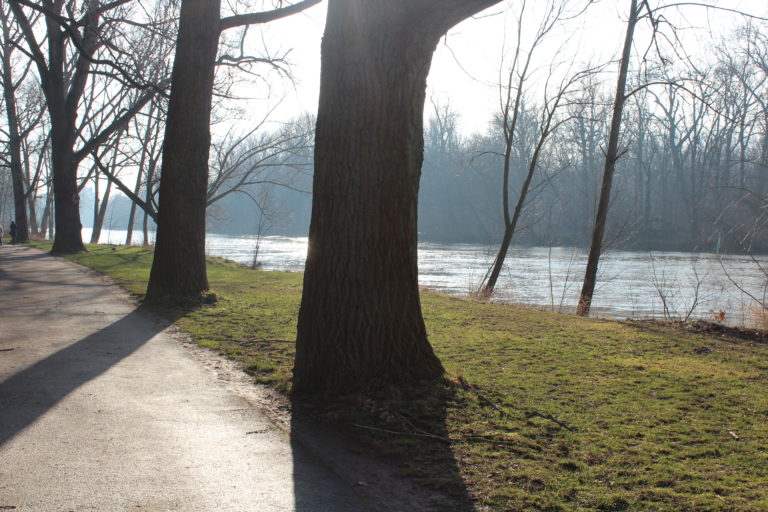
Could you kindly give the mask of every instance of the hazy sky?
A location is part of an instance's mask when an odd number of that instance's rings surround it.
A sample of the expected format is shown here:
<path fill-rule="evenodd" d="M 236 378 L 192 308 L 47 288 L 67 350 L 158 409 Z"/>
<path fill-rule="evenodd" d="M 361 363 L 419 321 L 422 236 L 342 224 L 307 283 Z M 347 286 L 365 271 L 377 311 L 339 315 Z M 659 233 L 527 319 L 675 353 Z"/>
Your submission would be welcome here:
<path fill-rule="evenodd" d="M 521 4 L 521 0 L 506 0 L 498 5 L 454 27 L 443 40 L 436 51 L 428 83 L 428 97 L 441 102 L 449 101 L 460 114 L 462 129 L 465 133 L 485 130 L 488 121 L 498 106 L 498 91 L 494 84 L 498 82 L 500 64 L 506 39 L 508 44 L 507 56 L 511 55 L 510 45 L 516 38 L 516 20 Z M 266 28 L 264 37 L 270 48 L 292 48 L 289 59 L 293 64 L 296 86 L 286 86 L 284 94 L 272 89 L 270 99 L 257 102 L 253 108 L 263 111 L 279 97 L 285 96 L 276 114 L 276 118 L 290 118 L 301 112 L 316 112 L 319 87 L 320 63 L 320 45 L 327 6 L 324 2 L 303 13 L 271 24 Z M 623 40 L 629 0 L 600 0 L 578 19 L 562 23 L 537 53 L 537 71 L 542 74 L 554 59 L 562 63 L 605 62 L 616 56 Z M 711 40 L 710 29 L 724 35 L 741 19 L 723 12 L 688 5 L 663 10 L 664 15 L 680 29 L 677 33 L 684 40 L 687 53 L 695 54 L 707 40 Z M 768 16 L 768 3 L 764 0 L 708 0 L 710 4 L 728 8 L 745 10 L 757 15 Z M 540 12 L 535 12 L 546 0 L 528 0 L 523 42 L 540 20 Z M 638 29 L 637 41 L 640 45 L 649 32 L 645 22 Z M 671 0 L 652 0 L 651 5 L 678 3 Z M 571 0 L 572 8 L 577 9 L 584 4 L 584 0 Z M 616 65 L 607 68 L 612 72 Z M 604 78 L 610 82 L 610 74 Z"/>

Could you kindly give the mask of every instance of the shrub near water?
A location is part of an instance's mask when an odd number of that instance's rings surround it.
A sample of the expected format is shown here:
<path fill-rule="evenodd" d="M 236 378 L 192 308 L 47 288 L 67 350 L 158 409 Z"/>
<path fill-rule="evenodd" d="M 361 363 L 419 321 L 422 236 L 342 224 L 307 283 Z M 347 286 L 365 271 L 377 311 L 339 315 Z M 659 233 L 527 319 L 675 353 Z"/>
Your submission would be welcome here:
<path fill-rule="evenodd" d="M 377 453 L 399 463 L 402 473 L 423 483 L 461 496 L 464 487 L 480 508 L 492 510 L 643 510 L 768 511 L 768 345 L 747 339 L 706 336 L 659 324 L 604 321 L 549 313 L 522 307 L 481 303 L 424 292 L 423 307 L 431 341 L 449 373 L 443 384 L 405 396 L 394 392 L 373 400 L 349 399 L 355 406 L 335 416 L 357 426 L 349 427 Z M 177 323 L 198 342 L 243 362 L 257 380 L 285 391 L 289 389 L 301 276 L 297 274 L 255 271 L 219 260 L 209 263 L 209 277 L 219 303 L 181 312 Z M 89 246 L 89 252 L 71 258 L 109 275 L 133 293 L 143 294 L 152 253 L 142 249 Z"/>

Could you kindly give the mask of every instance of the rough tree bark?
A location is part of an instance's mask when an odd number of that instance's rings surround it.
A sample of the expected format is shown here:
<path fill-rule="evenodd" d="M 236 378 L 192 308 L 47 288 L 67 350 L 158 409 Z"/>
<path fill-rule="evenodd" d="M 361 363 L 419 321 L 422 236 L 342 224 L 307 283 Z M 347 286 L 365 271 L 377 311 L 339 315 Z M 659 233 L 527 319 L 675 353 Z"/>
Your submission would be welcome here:
<path fill-rule="evenodd" d="M 293 387 L 295 393 L 334 393 L 364 388 L 378 382 L 395 383 L 440 377 L 444 370 L 428 342 L 420 306 L 417 273 L 417 200 L 423 152 L 423 114 L 427 76 L 433 53 L 441 36 L 453 25 L 500 0 L 329 0 L 327 21 L 321 49 L 321 89 L 316 132 L 314 189 L 310 238 L 299 317 Z"/>
<path fill-rule="evenodd" d="M 631 4 L 620 65 L 607 151 L 605 155 L 605 164 L 598 206 L 583 285 L 577 307 L 577 314 L 581 316 L 588 316 L 596 283 L 599 260 L 602 252 L 602 247 L 610 199 L 613 177 L 616 163 L 619 158 L 618 147 L 623 109 L 626 98 L 625 94 L 629 61 L 633 40 L 634 31 L 638 18 L 638 0 L 630 0 Z"/>
<path fill-rule="evenodd" d="M 183 0 L 181 8 L 176 54 L 173 66 L 170 98 L 166 125 L 155 253 L 146 296 L 150 301 L 172 297 L 196 296 L 209 288 L 205 266 L 205 204 L 207 185 L 207 172 L 210 143 L 210 117 L 215 63 L 220 31 L 217 21 L 220 15 L 220 0 Z"/>
<path fill-rule="evenodd" d="M 264 23 L 290 15 L 316 4 L 321 0 L 305 0 L 290 6 L 265 12 L 220 18 L 220 0 L 182 0 L 179 30 L 171 84 L 171 93 L 167 119 L 159 193 L 158 222 L 155 252 L 146 295 L 147 300 L 159 300 L 196 297 L 209 288 L 205 264 L 205 223 L 209 152 L 210 148 L 210 118 L 216 57 L 220 34 L 223 30 L 249 24 Z"/>

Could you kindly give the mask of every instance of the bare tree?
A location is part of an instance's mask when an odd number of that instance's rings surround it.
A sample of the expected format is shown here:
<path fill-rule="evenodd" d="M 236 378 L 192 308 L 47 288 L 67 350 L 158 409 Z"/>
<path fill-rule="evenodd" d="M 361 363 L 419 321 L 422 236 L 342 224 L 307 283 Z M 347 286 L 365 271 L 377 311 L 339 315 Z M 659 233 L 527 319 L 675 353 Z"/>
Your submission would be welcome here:
<path fill-rule="evenodd" d="M 494 262 L 481 285 L 481 295 L 487 298 L 491 295 L 501 270 L 521 209 L 516 209 L 514 217 L 511 212 L 510 197 L 510 176 L 512 164 L 512 155 L 518 135 L 518 122 L 523 114 L 525 85 L 529 77 L 529 71 L 535 51 L 559 22 L 565 9 L 567 2 L 547 2 L 544 15 L 527 49 L 523 48 L 524 21 L 527 2 L 522 0 L 516 26 L 517 40 L 512 62 L 504 72 L 506 81 L 499 83 L 500 117 L 499 121 L 504 143 L 502 178 L 502 204 L 505 230 L 501 245 Z M 522 207 L 535 169 L 533 165 L 522 187 L 518 204 Z"/>
<path fill-rule="evenodd" d="M 267 117 L 246 133 L 239 135 L 229 134 L 220 142 L 212 146 L 214 153 L 210 167 L 206 203 L 208 207 L 232 194 L 244 194 L 258 204 L 258 198 L 251 194 L 253 186 L 276 186 L 292 188 L 300 176 L 309 174 L 310 170 L 314 133 L 314 119 L 308 116 L 289 123 L 276 130 L 268 130 L 266 126 Z"/>
<path fill-rule="evenodd" d="M 39 113 L 34 113 L 32 119 L 25 126 L 19 115 L 18 102 L 18 93 L 21 89 L 28 74 L 30 62 L 23 64 L 14 69 L 14 53 L 23 38 L 18 28 L 12 23 L 10 8 L 3 3 L 0 7 L 0 26 L 2 38 L 0 42 L 0 59 L 2 66 L 0 70 L 0 80 L 2 84 L 8 134 L 8 143 L 7 147 L 8 159 L 8 166 L 12 182 L 14 202 L 14 215 L 16 226 L 16 241 L 22 244 L 28 240 L 29 231 L 27 211 L 27 200 L 30 190 L 25 185 L 25 174 L 22 148 L 25 140 L 36 127 L 40 119 Z M 29 23 L 34 23 L 34 19 Z"/>
<path fill-rule="evenodd" d="M 84 251 L 80 230 L 79 197 L 77 187 L 77 166 L 100 145 L 125 126 L 128 122 L 156 93 L 158 88 L 146 83 L 139 84 L 111 60 L 97 59 L 99 50 L 122 57 L 131 54 L 106 38 L 122 33 L 118 27 L 128 16 L 125 5 L 132 0 L 119 0 L 115 2 L 104 2 L 100 0 L 86 0 L 78 13 L 74 3 L 61 0 L 9 0 L 9 5 L 26 44 L 25 52 L 34 63 L 45 97 L 50 120 L 53 185 L 55 200 L 56 232 L 52 251 L 57 254 Z M 135 97 L 132 103 L 113 110 L 114 114 L 101 131 L 84 140 L 79 148 L 74 147 L 80 135 L 77 126 L 78 111 L 87 88 L 89 78 L 94 72 L 144 87 L 143 93 Z M 45 34 L 32 27 L 31 15 L 41 13 L 45 19 Z M 47 58 L 42 48 L 45 44 L 48 48 Z"/>
<path fill-rule="evenodd" d="M 145 189 L 145 195 L 141 204 L 132 199 L 127 224 L 126 245 L 131 245 L 133 238 L 133 233 L 136 216 L 137 208 L 141 207 L 146 217 L 155 215 L 156 206 L 153 202 L 153 177 L 160 161 L 162 145 L 160 134 L 164 119 L 159 111 L 158 101 L 151 101 L 145 114 L 143 123 L 139 123 L 140 116 L 135 117 L 133 125 L 133 132 L 139 145 L 138 158 L 136 162 L 136 179 L 132 194 L 138 199 L 143 185 Z M 143 239 L 145 244 L 148 244 L 146 228 Z"/>
<path fill-rule="evenodd" d="M 208 163 L 210 147 L 210 118 L 217 51 L 221 32 L 236 27 L 272 21 L 290 15 L 317 4 L 320 0 L 304 0 L 293 5 L 263 12 L 220 17 L 220 0 L 186 0 L 182 3 L 178 38 L 172 76 L 171 91 L 163 152 L 163 165 L 161 173 L 156 247 L 146 297 L 151 300 L 179 297 L 196 297 L 209 288 L 205 264 L 205 218 L 208 183 Z"/>
<path fill-rule="evenodd" d="M 605 156 L 605 164 L 599 202 L 592 237 L 585 276 L 577 308 L 577 315 L 588 316 L 596 283 L 599 260 L 602 252 L 604 236 L 613 179 L 616 163 L 620 156 L 618 147 L 622 116 L 626 99 L 626 86 L 634 32 L 640 13 L 638 6 L 638 0 L 630 0 L 630 10 L 622 53 L 616 90 L 609 138 Z"/>
<path fill-rule="evenodd" d="M 42 230 L 38 220 L 38 201 L 43 195 L 41 191 L 48 186 L 50 179 L 50 155 L 49 146 L 50 140 L 45 113 L 44 99 L 37 83 L 31 83 L 23 89 L 22 96 L 23 105 L 20 110 L 21 118 L 26 114 L 26 120 L 24 121 L 26 136 L 22 137 L 21 144 L 24 175 L 25 197 L 27 202 L 29 227 L 31 234 L 40 235 Z"/>
<path fill-rule="evenodd" d="M 563 19 L 573 17 L 572 13 L 567 12 L 569 1 L 558 0 L 547 3 L 544 16 L 525 55 L 521 56 L 521 33 L 523 33 L 525 2 L 523 2 L 517 24 L 518 40 L 512 64 L 506 73 L 507 81 L 500 86 L 501 107 L 500 112 L 500 123 L 504 142 L 502 200 L 504 223 L 504 233 L 498 252 L 481 285 L 480 295 L 487 298 L 492 295 L 528 197 L 541 156 L 550 137 L 568 118 L 558 116 L 560 108 L 566 107 L 574 87 L 587 76 L 595 72 L 594 70 L 578 72 L 564 78 L 553 93 L 547 89 L 557 66 L 554 62 L 549 69 L 549 76 L 545 82 L 543 103 L 541 107 L 537 133 L 526 156 L 527 170 L 522 181 L 516 204 L 512 211 L 510 197 L 510 176 L 512 165 L 512 153 L 515 146 L 520 117 L 525 113 L 524 98 L 524 89 L 529 76 L 528 71 L 535 51 L 545 38 Z"/>

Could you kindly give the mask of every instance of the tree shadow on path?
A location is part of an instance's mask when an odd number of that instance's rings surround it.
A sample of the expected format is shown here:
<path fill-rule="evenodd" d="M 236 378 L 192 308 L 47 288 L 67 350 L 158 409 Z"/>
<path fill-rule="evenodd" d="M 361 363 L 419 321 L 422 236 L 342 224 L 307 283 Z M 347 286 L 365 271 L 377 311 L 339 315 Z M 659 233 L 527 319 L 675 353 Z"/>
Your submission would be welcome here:
<path fill-rule="evenodd" d="M 0 382 L 0 446 L 12 439 L 38 419 L 76 389 L 99 376 L 130 355 L 168 326 L 171 322 L 147 316 L 138 308 L 114 323 L 54 353 Z"/>
<path fill-rule="evenodd" d="M 347 397 L 341 403 L 318 406 L 305 399 L 292 397 L 291 443 L 295 453 L 306 451 L 325 461 L 331 470 L 355 488 L 357 493 L 370 502 L 373 510 L 386 510 L 390 512 L 469 512 L 475 510 L 455 459 L 446 421 L 447 413 L 453 394 L 452 387 L 443 381 L 406 391 L 375 400 L 359 397 Z M 294 489 L 297 512 L 325 510 L 317 507 L 316 494 L 317 486 L 308 484 L 309 475 L 301 464 L 294 464 Z M 344 512 L 360 509 L 340 508 Z"/>

